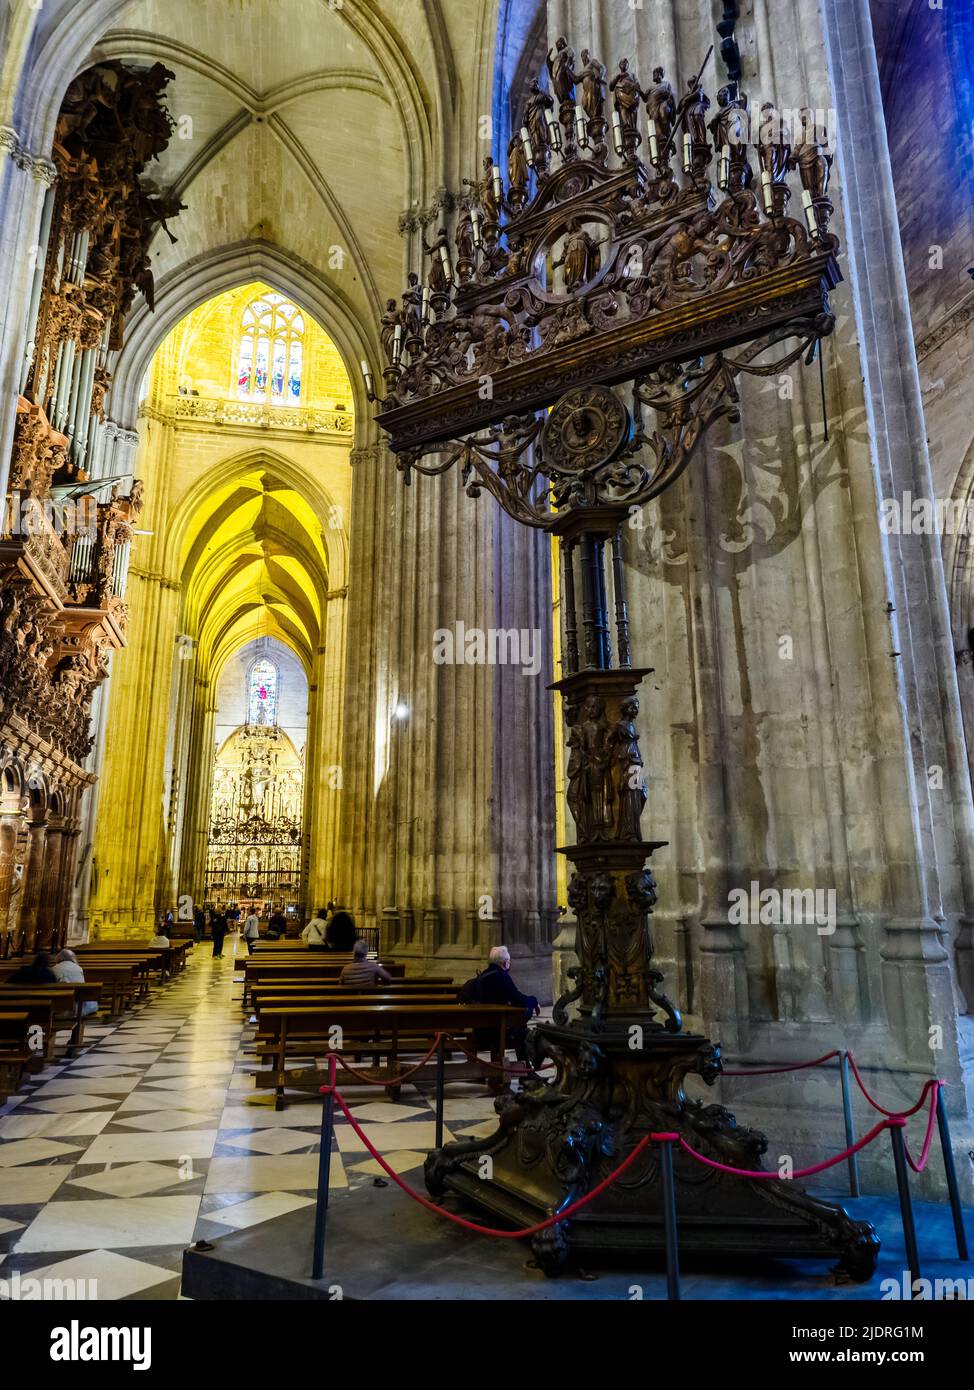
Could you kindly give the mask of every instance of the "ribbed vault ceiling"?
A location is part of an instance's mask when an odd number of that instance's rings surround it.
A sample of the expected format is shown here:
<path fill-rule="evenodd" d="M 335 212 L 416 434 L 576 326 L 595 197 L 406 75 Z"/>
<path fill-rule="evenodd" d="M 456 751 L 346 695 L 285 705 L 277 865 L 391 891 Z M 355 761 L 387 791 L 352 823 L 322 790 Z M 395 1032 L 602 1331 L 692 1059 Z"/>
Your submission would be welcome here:
<path fill-rule="evenodd" d="M 180 126 L 163 158 L 147 172 L 162 186 L 176 188 L 187 207 L 174 225 L 176 246 L 160 233 L 152 250 L 157 283 L 186 263 L 220 248 L 259 240 L 279 245 L 295 258 L 325 271 L 370 328 L 378 320 L 384 296 L 398 289 L 403 277 L 403 245 L 395 230 L 399 213 L 445 181 L 442 151 L 447 130 L 453 124 L 462 81 L 474 91 L 480 81 L 479 30 L 494 0 L 463 0 L 446 19 L 438 0 L 276 0 L 138 0 L 121 11 L 90 57 L 165 63 L 176 73 L 167 100 Z"/>

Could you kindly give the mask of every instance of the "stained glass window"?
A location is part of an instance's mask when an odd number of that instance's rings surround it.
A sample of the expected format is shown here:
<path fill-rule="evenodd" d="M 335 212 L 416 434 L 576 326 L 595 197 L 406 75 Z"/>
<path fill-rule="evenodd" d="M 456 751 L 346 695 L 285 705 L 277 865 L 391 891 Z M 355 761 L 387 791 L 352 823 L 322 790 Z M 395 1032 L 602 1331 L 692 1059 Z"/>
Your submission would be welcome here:
<path fill-rule="evenodd" d="M 255 725 L 277 725 L 278 674 L 277 667 L 270 661 L 262 659 L 251 668 L 249 684 L 248 723 Z"/>
<path fill-rule="evenodd" d="M 301 396 L 304 320 L 296 306 L 277 293 L 267 293 L 249 304 L 244 311 L 238 362 L 237 387 L 239 399 L 276 404 L 299 404 Z"/>

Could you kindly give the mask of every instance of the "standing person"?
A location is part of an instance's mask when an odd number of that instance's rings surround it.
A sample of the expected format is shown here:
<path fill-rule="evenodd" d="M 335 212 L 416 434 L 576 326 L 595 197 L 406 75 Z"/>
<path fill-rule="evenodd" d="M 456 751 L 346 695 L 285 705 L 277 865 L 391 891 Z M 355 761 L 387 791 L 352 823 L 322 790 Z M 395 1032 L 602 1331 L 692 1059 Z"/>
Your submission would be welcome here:
<path fill-rule="evenodd" d="M 278 940 L 286 934 L 286 930 L 287 924 L 285 914 L 277 907 L 270 917 L 268 923 L 267 937 L 271 940 Z"/>
<path fill-rule="evenodd" d="M 193 917 L 194 929 L 194 940 L 198 945 L 203 939 L 206 922 L 206 918 L 203 909 L 197 905 L 194 909 Z"/>
<path fill-rule="evenodd" d="M 259 928 L 259 919 L 253 907 L 251 907 L 245 919 L 243 931 L 243 937 L 247 944 L 248 954 L 252 954 L 253 950 L 254 944 L 259 938 L 260 933 Z"/>
<path fill-rule="evenodd" d="M 213 943 L 213 958 L 222 957 L 224 938 L 228 929 L 227 919 L 223 912 L 222 907 L 218 904 L 211 917 L 211 935 Z"/>
<path fill-rule="evenodd" d="M 308 947 L 324 947 L 326 943 L 326 908 L 319 908 L 313 918 L 306 924 L 301 933 L 301 938 Z"/>

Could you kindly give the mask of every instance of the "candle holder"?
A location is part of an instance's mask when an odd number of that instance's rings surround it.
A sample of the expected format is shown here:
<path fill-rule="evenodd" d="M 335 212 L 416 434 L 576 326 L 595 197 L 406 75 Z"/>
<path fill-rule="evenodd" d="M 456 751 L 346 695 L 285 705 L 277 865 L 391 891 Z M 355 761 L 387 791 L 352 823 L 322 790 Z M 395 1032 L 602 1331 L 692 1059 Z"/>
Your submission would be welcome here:
<path fill-rule="evenodd" d="M 755 211 L 745 150 L 729 159 L 730 196 L 718 210 L 710 196 L 711 149 L 702 124 L 708 101 L 693 78 L 683 185 L 676 194 L 670 139 L 657 143 L 656 184 L 636 159 L 610 171 L 591 154 L 603 132 L 566 98 L 566 39 L 554 51 L 566 161 L 521 211 L 526 192 L 509 192 L 504 250 L 495 209 L 482 200 L 484 245 L 476 281 L 435 295 L 425 357 L 407 369 L 389 368 L 390 397 L 377 417 L 406 483 L 459 468 L 468 497 L 490 496 L 514 522 L 559 536 L 566 668 L 557 686 L 568 721 L 566 799 L 576 834 L 561 850 L 573 867 L 568 896 L 578 924 L 578 960 L 571 988 L 529 1035 L 529 1059 L 536 1069 L 550 1057 L 557 1073 L 501 1098 L 497 1133 L 448 1143 L 429 1156 L 424 1171 L 431 1194 L 459 1193 L 494 1219 L 527 1226 L 589 1193 L 591 1204 L 570 1222 L 537 1233 L 530 1248 L 538 1267 L 556 1274 L 570 1255 L 639 1254 L 662 1250 L 658 1166 L 652 1152 L 633 1154 L 648 1133 L 676 1132 L 707 1158 L 761 1175 L 769 1141 L 718 1106 L 686 1097 L 685 1076 L 712 1083 L 720 1073 L 719 1046 L 684 1029 L 679 1010 L 665 995 L 650 924 L 658 892 L 649 862 L 661 844 L 642 837 L 643 789 L 639 743 L 639 686 L 649 669 L 634 667 L 622 551 L 631 511 L 659 497 L 682 475 L 709 427 L 741 420 L 740 378 L 765 377 L 806 359 L 835 325 L 827 297 L 840 281 L 836 238 L 770 227 Z M 699 1254 L 837 1256 L 852 1279 L 869 1279 L 878 1242 L 870 1226 L 791 1183 L 753 1182 L 676 1166 L 687 1247 Z M 801 165 L 809 226 L 827 223 L 827 156 L 822 136 Z M 603 1191 L 603 1180 L 624 1153 L 635 1157 L 627 1179 Z M 489 374 L 494 389 L 485 397 L 469 365 L 472 333 L 477 339 L 476 372 Z M 542 267 L 554 264 L 567 268 L 555 294 Z M 525 163 L 513 149 L 512 172 L 520 185 Z M 766 354 L 789 343 L 773 364 Z M 458 315 L 444 319 L 453 297 Z"/>

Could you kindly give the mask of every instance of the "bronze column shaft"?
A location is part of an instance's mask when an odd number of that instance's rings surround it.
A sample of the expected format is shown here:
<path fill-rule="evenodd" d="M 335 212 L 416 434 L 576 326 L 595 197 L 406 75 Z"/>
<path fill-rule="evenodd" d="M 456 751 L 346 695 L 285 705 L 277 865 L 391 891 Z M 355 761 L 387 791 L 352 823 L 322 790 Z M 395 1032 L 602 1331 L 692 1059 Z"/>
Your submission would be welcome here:
<path fill-rule="evenodd" d="M 590 668 L 602 670 L 609 669 L 611 662 L 608 634 L 608 619 L 604 570 L 604 540 L 585 532 L 581 537 L 583 618 L 586 664 Z"/>

